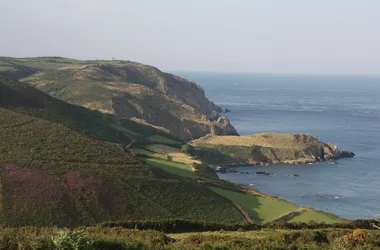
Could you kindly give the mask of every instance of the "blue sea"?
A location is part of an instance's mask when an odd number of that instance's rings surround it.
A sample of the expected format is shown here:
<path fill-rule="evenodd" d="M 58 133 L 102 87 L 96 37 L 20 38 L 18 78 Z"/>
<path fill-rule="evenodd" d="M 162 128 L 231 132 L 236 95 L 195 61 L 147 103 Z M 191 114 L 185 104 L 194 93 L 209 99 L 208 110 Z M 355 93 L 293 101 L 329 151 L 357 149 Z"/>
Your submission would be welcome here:
<path fill-rule="evenodd" d="M 321 163 L 310 165 L 278 165 L 267 167 L 238 167 L 239 172 L 249 172 L 264 171 L 273 174 L 269 176 L 236 173 L 220 174 L 220 178 L 250 186 L 264 192 L 295 203 L 302 206 L 308 206 L 350 219 L 372 218 L 376 214 L 380 214 L 380 76 L 319 76 L 232 74 L 200 73 L 176 73 L 200 84 L 205 91 L 208 98 L 223 108 L 228 108 L 232 111 L 223 115 L 228 117 L 240 135 L 268 132 L 293 133 L 309 133 L 326 142 L 331 142 L 338 145 L 340 149 L 355 152 L 357 156 L 352 159 L 341 159 L 336 164 L 326 163 Z M 294 173 L 301 177 L 293 177 Z"/>

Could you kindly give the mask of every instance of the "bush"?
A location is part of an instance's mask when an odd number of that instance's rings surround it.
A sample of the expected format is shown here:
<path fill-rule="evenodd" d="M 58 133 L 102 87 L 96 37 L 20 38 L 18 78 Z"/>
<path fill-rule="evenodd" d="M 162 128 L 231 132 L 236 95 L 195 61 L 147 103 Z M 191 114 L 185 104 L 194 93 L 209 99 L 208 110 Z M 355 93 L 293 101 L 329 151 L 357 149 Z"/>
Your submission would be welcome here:
<path fill-rule="evenodd" d="M 56 248 L 56 249 L 63 250 L 88 250 L 93 249 L 90 243 L 82 234 L 83 233 L 72 231 L 59 231 L 56 236 L 53 237 L 53 241 Z"/>
<path fill-rule="evenodd" d="M 362 241 L 364 240 L 366 235 L 365 236 L 365 231 L 361 229 L 356 229 L 355 231 L 354 229 L 353 236 L 354 240 L 358 241 Z"/>
<path fill-rule="evenodd" d="M 195 148 L 189 144 L 184 144 L 181 149 L 182 152 L 188 155 L 193 156 L 195 153 Z"/>

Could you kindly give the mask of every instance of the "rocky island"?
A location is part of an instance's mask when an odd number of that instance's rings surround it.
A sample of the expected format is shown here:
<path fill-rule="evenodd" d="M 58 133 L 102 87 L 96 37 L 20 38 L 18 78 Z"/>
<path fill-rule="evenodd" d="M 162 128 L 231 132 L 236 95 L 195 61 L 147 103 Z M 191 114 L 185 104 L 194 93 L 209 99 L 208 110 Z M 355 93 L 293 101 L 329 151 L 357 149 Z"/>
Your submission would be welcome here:
<path fill-rule="evenodd" d="M 339 150 L 337 146 L 331 143 L 325 143 L 320 141 L 314 136 L 307 134 L 290 134 L 265 133 L 246 136 L 222 136 L 208 135 L 190 142 L 191 147 L 189 151 L 194 157 L 198 158 L 207 163 L 212 164 L 239 165 L 253 165 L 288 164 L 306 164 L 334 160 L 342 158 L 350 158 L 355 156 L 355 153 L 344 151 Z"/>

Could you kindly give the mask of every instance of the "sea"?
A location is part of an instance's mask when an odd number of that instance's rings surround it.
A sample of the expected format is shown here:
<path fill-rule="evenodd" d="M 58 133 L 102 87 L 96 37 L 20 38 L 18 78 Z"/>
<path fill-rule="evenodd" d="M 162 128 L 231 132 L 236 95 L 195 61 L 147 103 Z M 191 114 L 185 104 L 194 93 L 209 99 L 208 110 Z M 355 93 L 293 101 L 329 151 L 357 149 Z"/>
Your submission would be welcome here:
<path fill-rule="evenodd" d="M 263 192 L 295 203 L 301 206 L 311 207 L 349 219 L 364 219 L 379 216 L 380 212 L 380 76 L 327 76 L 256 74 L 175 72 L 180 75 L 199 84 L 205 91 L 207 97 L 223 108 L 228 108 L 231 112 L 222 115 L 228 117 L 240 135 L 269 132 L 290 133 L 309 133 L 322 141 L 335 143 L 340 149 L 354 152 L 357 157 L 350 159 L 342 159 L 335 162 L 327 162 L 308 165 L 275 165 L 268 167 L 255 166 L 251 167 L 237 166 L 238 173 L 219 174 L 220 178 L 249 186 Z M 254 175 L 258 171 L 265 171 L 272 175 Z"/>

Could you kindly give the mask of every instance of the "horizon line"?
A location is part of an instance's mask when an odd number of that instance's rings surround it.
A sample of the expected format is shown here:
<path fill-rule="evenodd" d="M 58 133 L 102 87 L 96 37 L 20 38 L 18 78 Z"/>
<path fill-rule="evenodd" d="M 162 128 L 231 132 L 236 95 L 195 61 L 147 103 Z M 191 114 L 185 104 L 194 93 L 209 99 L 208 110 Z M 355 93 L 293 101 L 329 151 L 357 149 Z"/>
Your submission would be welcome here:
<path fill-rule="evenodd" d="M 320 73 L 307 73 L 285 72 L 259 72 L 251 71 L 253 72 L 243 71 L 225 71 L 203 70 L 187 70 L 185 69 L 177 70 L 162 68 L 160 66 L 133 60 L 134 59 L 116 59 L 115 57 L 115 61 L 127 61 L 144 64 L 150 66 L 158 68 L 161 72 L 176 73 L 193 73 L 216 74 L 232 74 L 251 75 L 255 75 L 278 76 L 318 76 L 322 77 L 324 76 L 335 77 L 333 76 L 340 77 L 348 76 L 353 77 L 380 77 L 380 73 Z M 13 58 L 18 59 L 41 58 L 57 58 L 74 60 L 83 61 L 108 61 L 111 59 L 80 59 L 71 57 L 59 56 L 26 56 L 22 57 L 14 56 L 6 56 L 0 55 L 0 58 Z"/>
<path fill-rule="evenodd" d="M 256 75 L 277 76 L 322 76 L 320 77 L 327 76 L 348 76 L 367 77 L 380 77 L 380 73 L 376 74 L 351 73 L 297 73 L 273 72 L 258 72 L 236 71 L 217 71 L 195 70 L 177 70 L 163 69 L 161 70 L 165 72 L 178 73 L 192 73 L 213 74 L 231 74 L 252 75 Z"/>

